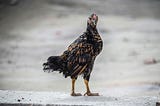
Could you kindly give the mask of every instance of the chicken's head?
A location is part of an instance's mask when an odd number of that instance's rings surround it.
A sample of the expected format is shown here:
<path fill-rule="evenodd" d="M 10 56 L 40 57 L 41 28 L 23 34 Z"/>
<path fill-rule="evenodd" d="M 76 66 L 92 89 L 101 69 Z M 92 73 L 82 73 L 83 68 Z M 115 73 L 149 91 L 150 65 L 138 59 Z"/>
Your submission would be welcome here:
<path fill-rule="evenodd" d="M 87 23 L 87 25 L 93 27 L 91 28 L 96 28 L 96 27 L 98 20 L 98 16 L 94 13 L 92 14 L 91 15 L 88 20 Z"/>

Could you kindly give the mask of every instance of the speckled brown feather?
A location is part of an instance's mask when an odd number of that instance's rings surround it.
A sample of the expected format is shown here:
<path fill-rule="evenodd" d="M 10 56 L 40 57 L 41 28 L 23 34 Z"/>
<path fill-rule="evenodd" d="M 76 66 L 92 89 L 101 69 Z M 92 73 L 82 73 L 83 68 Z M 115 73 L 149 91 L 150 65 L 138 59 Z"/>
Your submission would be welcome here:
<path fill-rule="evenodd" d="M 52 63 L 48 61 L 48 63 L 45 63 L 46 65 L 45 65 L 48 69 L 45 70 L 51 69 L 54 71 L 55 71 L 54 67 L 49 67 L 52 65 L 54 66 L 55 66 L 55 62 L 56 64 L 56 66 L 60 66 L 55 70 L 60 70 L 60 72 L 64 72 L 62 73 L 66 76 L 65 77 L 69 76 L 76 79 L 78 76 L 78 75 L 82 74 L 84 78 L 84 79 L 89 80 L 90 74 L 92 70 L 96 56 L 102 51 L 103 43 L 101 38 L 97 30 L 96 26 L 98 19 L 98 17 L 96 18 L 96 16 L 91 16 L 87 22 L 87 28 L 86 32 L 85 32 L 80 36 L 70 45 L 66 51 L 64 51 L 62 55 L 57 58 L 62 61 L 62 62 L 58 62 L 54 61 L 54 58 L 52 58 Z M 94 21 L 93 20 L 93 19 L 97 19 Z M 51 64 L 51 65 L 49 65 L 47 64 Z M 63 62 L 64 66 L 62 63 Z"/>

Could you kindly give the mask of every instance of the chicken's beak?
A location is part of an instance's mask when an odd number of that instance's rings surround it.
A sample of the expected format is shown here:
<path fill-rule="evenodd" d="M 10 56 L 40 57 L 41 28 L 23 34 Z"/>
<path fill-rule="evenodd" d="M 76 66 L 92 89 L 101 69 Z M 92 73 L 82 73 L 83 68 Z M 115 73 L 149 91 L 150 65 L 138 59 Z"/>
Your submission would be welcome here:
<path fill-rule="evenodd" d="M 95 21 L 97 17 L 96 13 L 95 15 L 94 13 L 92 18 L 93 18 Z"/>
<path fill-rule="evenodd" d="M 94 13 L 92 17 L 93 19 L 93 24 L 96 26 L 97 15 Z"/>
<path fill-rule="evenodd" d="M 90 25 L 92 25 L 92 27 L 96 27 L 97 23 L 98 17 L 94 12 L 89 18 L 88 23 Z"/>

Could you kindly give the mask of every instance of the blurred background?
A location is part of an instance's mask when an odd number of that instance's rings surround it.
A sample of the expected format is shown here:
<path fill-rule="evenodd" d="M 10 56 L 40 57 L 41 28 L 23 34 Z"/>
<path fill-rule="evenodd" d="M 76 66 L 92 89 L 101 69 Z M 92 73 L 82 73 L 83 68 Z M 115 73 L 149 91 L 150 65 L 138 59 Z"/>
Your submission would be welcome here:
<path fill-rule="evenodd" d="M 91 90 L 99 93 L 103 95 L 118 96 L 130 96 L 149 95 L 156 96 L 160 95 L 160 20 L 160 0 L 0 0 L 0 90 L 11 90 L 34 91 L 42 91 L 65 92 L 69 93 L 71 88 L 71 82 L 70 78 L 65 79 L 61 74 L 55 72 L 53 73 L 44 73 L 42 65 L 50 55 L 61 55 L 72 42 L 86 30 L 87 19 L 91 13 L 95 13 L 99 16 L 98 29 L 101 36 L 104 42 L 104 46 L 103 50 L 96 60 L 90 81 Z M 76 84 L 76 91 L 85 92 L 85 86 L 82 77 L 80 76 Z"/>

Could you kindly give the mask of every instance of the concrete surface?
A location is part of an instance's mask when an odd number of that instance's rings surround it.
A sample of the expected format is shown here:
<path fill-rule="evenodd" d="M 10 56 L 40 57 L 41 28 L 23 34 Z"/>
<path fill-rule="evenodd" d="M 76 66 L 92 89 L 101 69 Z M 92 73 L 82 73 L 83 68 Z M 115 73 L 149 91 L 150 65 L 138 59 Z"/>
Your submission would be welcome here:
<path fill-rule="evenodd" d="M 42 92 L 16 91 L 4 91 L 0 90 L 0 105 L 5 104 L 23 105 L 27 104 L 34 105 L 57 105 L 61 106 L 65 105 L 70 106 L 70 105 L 81 106 L 86 106 L 90 105 L 99 106 L 155 106 L 158 99 L 157 97 L 151 96 L 130 97 L 115 97 L 104 95 L 99 96 L 95 97 L 82 96 L 78 97 L 72 97 L 68 95 L 70 94 L 63 92 Z"/>

